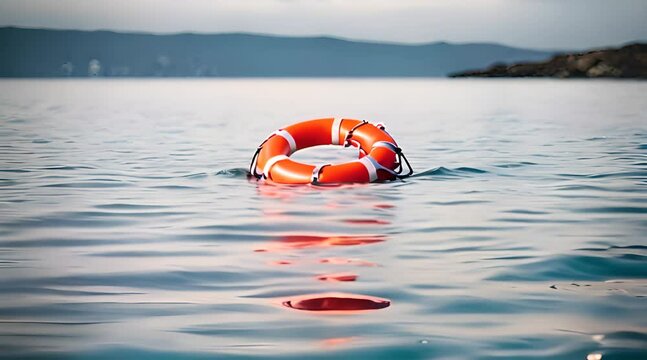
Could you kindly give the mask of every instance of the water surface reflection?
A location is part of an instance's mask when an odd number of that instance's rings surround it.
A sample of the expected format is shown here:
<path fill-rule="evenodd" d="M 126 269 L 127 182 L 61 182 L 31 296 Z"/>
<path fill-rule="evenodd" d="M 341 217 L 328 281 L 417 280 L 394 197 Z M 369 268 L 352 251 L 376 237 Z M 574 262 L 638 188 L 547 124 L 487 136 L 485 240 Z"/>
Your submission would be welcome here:
<path fill-rule="evenodd" d="M 331 193 L 326 194 L 330 187 L 325 187 L 324 193 L 327 197 L 327 206 L 318 206 L 307 201 L 308 196 L 320 191 L 319 187 L 299 187 L 278 185 L 261 181 L 257 185 L 259 196 L 284 200 L 280 205 L 274 202 L 264 203 L 270 207 L 261 209 L 265 216 L 264 221 L 278 221 L 286 223 L 298 223 L 305 212 L 311 214 L 322 223 L 332 223 L 328 228 L 352 231 L 361 231 L 361 234 L 342 234 L 333 232 L 328 234 L 296 234 L 288 232 L 279 235 L 274 240 L 255 249 L 255 253 L 277 253 L 291 256 L 290 259 L 272 260 L 271 265 L 287 265 L 317 263 L 332 267 L 322 274 L 317 275 L 314 279 L 328 283 L 336 283 L 355 282 L 361 276 L 357 273 L 338 272 L 337 265 L 374 266 L 378 264 L 365 260 L 319 256 L 317 250 L 328 250 L 327 255 L 337 255 L 335 249 L 340 248 L 372 245 L 388 241 L 388 236 L 384 233 L 390 223 L 388 213 L 372 214 L 376 210 L 392 209 L 396 206 L 385 202 L 383 198 L 376 196 L 372 198 L 366 195 L 362 196 L 362 202 L 354 203 L 345 203 L 342 194 L 338 197 Z M 323 292 L 303 294 L 296 293 L 287 298 L 279 299 L 282 305 L 291 309 L 322 312 L 330 314 L 350 314 L 359 311 L 384 309 L 392 304 L 390 300 L 368 295 L 343 292 L 330 292 L 330 285 L 326 285 Z M 343 217 L 345 213 L 357 214 L 368 212 L 374 217 L 351 218 Z M 301 197 L 300 202 L 291 202 L 295 197 Z M 363 185 L 355 185 L 342 186 L 357 188 Z M 375 233 L 366 234 L 367 229 Z"/>

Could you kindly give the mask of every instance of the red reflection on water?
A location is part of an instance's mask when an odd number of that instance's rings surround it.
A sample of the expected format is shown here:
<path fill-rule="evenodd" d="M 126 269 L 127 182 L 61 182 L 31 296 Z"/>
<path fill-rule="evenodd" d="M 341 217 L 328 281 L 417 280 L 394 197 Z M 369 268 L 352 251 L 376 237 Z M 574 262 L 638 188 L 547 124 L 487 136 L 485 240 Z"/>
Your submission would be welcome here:
<path fill-rule="evenodd" d="M 282 301 L 283 306 L 298 310 L 309 311 L 335 312 L 346 313 L 350 313 L 360 311 L 381 309 L 390 306 L 391 302 L 386 299 L 364 295 L 340 293 L 324 293 L 320 294 L 311 294 L 299 296 L 288 299 Z"/>
<path fill-rule="evenodd" d="M 381 235 L 357 235 L 359 236 L 349 235 L 317 236 L 313 235 L 285 235 L 276 241 L 262 248 L 256 249 L 253 251 L 257 252 L 276 251 L 302 249 L 316 247 L 350 246 L 373 244 L 374 243 L 383 242 L 386 238 Z"/>
<path fill-rule="evenodd" d="M 257 189 L 260 196 L 262 197 L 279 199 L 280 200 L 290 200 L 296 198 L 301 194 L 295 190 L 300 190 L 293 185 L 277 184 L 270 181 L 263 180 L 257 182 Z"/>
<path fill-rule="evenodd" d="M 338 184 L 314 185 L 311 184 L 306 186 L 301 184 L 280 184 L 266 179 L 259 181 L 252 177 L 251 177 L 249 182 L 256 183 L 257 192 L 261 197 L 272 198 L 283 200 L 289 200 L 297 198 L 305 194 L 315 191 L 319 193 L 325 191 L 337 191 L 341 188 L 354 188 L 367 186 L 367 184 L 358 183 Z"/>
<path fill-rule="evenodd" d="M 292 265 L 293 263 L 292 261 L 286 260 L 279 260 L 275 261 L 272 261 L 268 263 L 271 265 L 279 266 L 288 265 Z"/>
<path fill-rule="evenodd" d="M 334 201 L 330 201 L 324 204 L 326 208 L 335 209 L 343 207 L 341 206 L 343 205 L 338 202 Z"/>
<path fill-rule="evenodd" d="M 356 281 L 357 277 L 359 277 L 355 274 L 349 273 L 335 273 L 333 274 L 328 274 L 320 275 L 316 278 L 321 281 L 326 281 L 337 282 L 335 281 L 344 282 L 349 282 Z"/>
<path fill-rule="evenodd" d="M 320 263 L 336 265 L 352 265 L 361 266 L 374 267 L 379 264 L 359 259 L 347 258 L 324 258 L 319 260 Z"/>
<path fill-rule="evenodd" d="M 344 222 L 353 224 L 368 225 L 386 225 L 390 224 L 390 222 L 385 220 L 371 219 L 345 219 Z"/>
<path fill-rule="evenodd" d="M 389 204 L 375 204 L 374 207 L 378 209 L 388 209 L 395 208 L 395 205 Z"/>
<path fill-rule="evenodd" d="M 333 338 L 325 339 L 321 341 L 321 345 L 325 347 L 334 347 L 346 344 L 354 341 L 358 338 L 356 337 L 340 337 L 336 338 Z"/>

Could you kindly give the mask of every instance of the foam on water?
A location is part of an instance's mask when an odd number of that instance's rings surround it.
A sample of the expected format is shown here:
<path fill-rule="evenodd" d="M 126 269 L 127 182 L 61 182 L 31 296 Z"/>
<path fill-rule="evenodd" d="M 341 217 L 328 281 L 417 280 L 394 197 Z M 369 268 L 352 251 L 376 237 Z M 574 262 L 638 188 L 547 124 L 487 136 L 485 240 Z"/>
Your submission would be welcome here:
<path fill-rule="evenodd" d="M 0 350 L 4 356 L 20 358 L 258 358 L 559 359 L 639 359 L 647 357 L 647 222 L 645 217 L 647 194 L 647 83 L 628 81 L 487 80 L 250 80 L 4 80 L 0 81 Z M 345 116 L 385 123 L 417 171 L 413 177 L 389 183 L 361 185 L 299 186 L 270 184 L 247 178 L 247 167 L 256 147 L 271 131 L 296 121 L 325 116 Z M 295 154 L 303 162 L 345 161 L 357 155 L 346 150 L 317 149 Z"/>

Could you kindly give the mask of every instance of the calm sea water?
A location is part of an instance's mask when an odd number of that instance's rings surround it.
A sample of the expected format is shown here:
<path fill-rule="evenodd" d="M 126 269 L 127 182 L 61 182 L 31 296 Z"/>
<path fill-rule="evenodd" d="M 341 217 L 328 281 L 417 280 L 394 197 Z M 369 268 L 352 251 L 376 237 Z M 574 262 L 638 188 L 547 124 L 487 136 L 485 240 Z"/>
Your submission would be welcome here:
<path fill-rule="evenodd" d="M 526 80 L 249 80 L 1 80 L 0 86 L 0 352 L 7 357 L 90 358 L 282 358 L 537 359 L 647 359 L 647 82 Z M 280 186 L 249 181 L 244 172 L 257 145 L 273 130 L 296 121 L 327 116 L 342 116 L 383 122 L 408 155 L 417 176 L 393 183 L 332 187 Z M 286 308 L 281 302 L 304 295 L 375 296 L 392 302 L 388 308 L 364 311 L 325 313 Z M 295 154 L 304 161 L 348 160 L 356 153 L 332 148 Z"/>

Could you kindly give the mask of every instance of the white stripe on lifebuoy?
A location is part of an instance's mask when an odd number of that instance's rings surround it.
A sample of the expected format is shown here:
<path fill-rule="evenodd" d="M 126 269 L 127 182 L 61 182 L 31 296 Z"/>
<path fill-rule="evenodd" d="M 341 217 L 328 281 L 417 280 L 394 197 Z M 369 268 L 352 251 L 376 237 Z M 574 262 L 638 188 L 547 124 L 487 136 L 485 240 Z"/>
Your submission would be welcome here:
<path fill-rule="evenodd" d="M 369 176 L 369 182 L 372 182 L 378 179 L 377 168 L 375 165 L 374 161 L 369 155 L 365 156 L 361 159 L 355 161 L 362 163 L 368 172 Z"/>
<path fill-rule="evenodd" d="M 384 141 L 378 141 L 373 144 L 372 148 L 379 147 L 387 148 L 388 149 L 397 154 L 398 150 L 398 147 L 394 144 L 390 142 Z"/>
<path fill-rule="evenodd" d="M 278 130 L 274 132 L 274 134 L 282 137 L 289 143 L 290 149 L 290 154 L 294 153 L 297 149 L 296 143 L 295 140 L 291 134 L 287 131 L 282 129 L 283 130 Z"/>
<path fill-rule="evenodd" d="M 269 174 L 273 165 L 282 160 L 288 159 L 288 156 L 284 155 L 278 155 L 269 159 L 265 165 L 265 166 L 263 170 L 263 174 L 266 178 L 270 178 Z"/>
<path fill-rule="evenodd" d="M 335 118 L 332 124 L 331 130 L 332 144 L 333 145 L 341 145 L 340 140 L 340 136 L 339 136 L 342 119 L 340 118 Z"/>
<path fill-rule="evenodd" d="M 312 173 L 311 182 L 314 183 L 318 181 L 321 170 L 326 166 L 331 165 L 329 164 L 321 164 L 323 165 L 318 165 L 314 168 Z"/>

